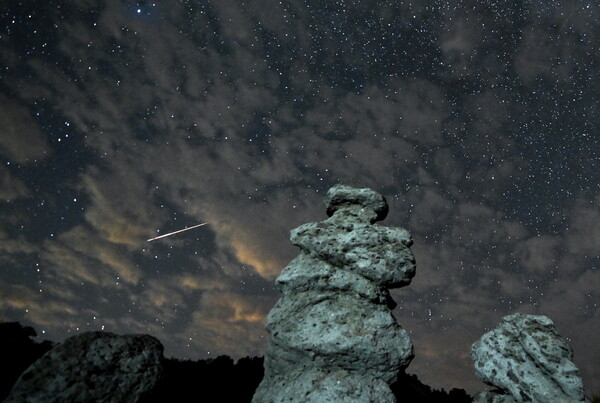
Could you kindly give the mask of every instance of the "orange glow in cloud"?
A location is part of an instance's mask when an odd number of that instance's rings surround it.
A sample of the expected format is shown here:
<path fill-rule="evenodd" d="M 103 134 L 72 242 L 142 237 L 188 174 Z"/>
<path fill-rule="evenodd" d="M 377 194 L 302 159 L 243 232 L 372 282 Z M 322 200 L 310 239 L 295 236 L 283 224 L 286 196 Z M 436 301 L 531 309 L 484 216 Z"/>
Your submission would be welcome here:
<path fill-rule="evenodd" d="M 120 218 L 110 224 L 102 224 L 97 226 L 106 232 L 108 241 L 119 244 L 122 244 L 130 246 L 138 246 L 141 241 L 141 239 L 147 232 L 147 228 L 139 225 L 136 225 L 131 221 L 124 218 Z"/>
<path fill-rule="evenodd" d="M 119 257 L 116 251 L 106 248 L 100 251 L 98 258 L 105 264 L 111 267 L 119 276 L 122 280 L 127 282 L 131 284 L 135 284 L 139 281 L 141 277 L 141 273 L 135 268 L 135 266 L 124 259 Z"/>
<path fill-rule="evenodd" d="M 220 321 L 224 320 L 232 324 L 241 322 L 256 323 L 263 323 L 266 317 L 266 312 L 262 312 L 259 305 L 255 304 L 252 299 L 238 294 L 225 292 L 223 293 L 211 293 L 204 296 L 203 301 L 204 309 L 209 316 Z"/>
<path fill-rule="evenodd" d="M 425 357 L 430 358 L 438 357 L 439 353 L 435 346 L 429 344 L 425 344 L 421 346 L 420 347 L 419 354 Z"/>
<path fill-rule="evenodd" d="M 199 280 L 190 276 L 182 276 L 181 279 L 181 285 L 186 288 L 189 288 L 195 290 L 202 288 Z"/>
<path fill-rule="evenodd" d="M 38 325 L 54 326 L 58 323 L 62 323 L 66 315 L 74 315 L 78 313 L 76 309 L 66 303 L 53 301 L 42 301 L 38 293 L 30 288 L 24 286 L 7 284 L 0 281 L 0 293 L 3 297 L 0 301 L 0 309 L 4 309 L 8 308 L 22 310 L 27 310 L 27 319 Z M 3 319 L 1 313 L 0 319 Z"/>
<path fill-rule="evenodd" d="M 177 287 L 182 287 L 188 290 L 222 290 L 228 287 L 223 283 L 220 280 L 208 277 L 202 277 L 195 275 L 183 275 L 174 278 L 175 283 Z"/>
<path fill-rule="evenodd" d="M 253 248 L 253 246 L 244 242 L 235 236 L 231 241 L 232 246 L 235 252 L 237 258 L 240 262 L 254 267 L 261 276 L 265 278 L 274 278 L 278 276 L 283 267 L 272 259 Z"/>
<path fill-rule="evenodd" d="M 159 294 L 161 295 L 151 296 L 152 302 L 156 307 L 160 307 L 169 302 L 169 298 L 165 295 L 163 294 Z"/>
<path fill-rule="evenodd" d="M 262 323 L 265 319 L 265 315 L 257 311 L 253 311 L 249 309 L 249 305 L 240 301 L 235 301 L 232 303 L 232 307 L 234 310 L 234 314 L 230 321 L 233 322 L 243 321 L 248 322 L 257 322 Z"/>

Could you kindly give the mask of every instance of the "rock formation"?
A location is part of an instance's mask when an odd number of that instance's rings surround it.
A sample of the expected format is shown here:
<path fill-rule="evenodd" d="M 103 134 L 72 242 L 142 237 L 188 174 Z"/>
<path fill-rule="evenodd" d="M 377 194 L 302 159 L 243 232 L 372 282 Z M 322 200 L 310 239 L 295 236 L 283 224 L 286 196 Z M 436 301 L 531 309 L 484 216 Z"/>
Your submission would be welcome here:
<path fill-rule="evenodd" d="M 162 371 L 163 347 L 157 339 L 147 335 L 130 335 L 120 336 L 105 332 L 88 332 L 69 338 L 62 344 L 49 351 L 26 370 L 20 377 L 7 398 L 7 402 L 121 402 L 136 402 L 143 401 L 150 396 L 158 382 Z"/>
<path fill-rule="evenodd" d="M 359 189 L 338 185 L 328 191 L 325 203 L 329 218 L 322 222 L 305 224 L 291 231 L 290 241 L 301 249 L 300 254 L 286 266 L 276 281 L 281 297 L 269 314 L 266 325 L 270 337 L 265 356 L 265 376 L 253 398 L 253 403 L 280 402 L 395 402 L 394 397 L 388 385 L 395 380 L 400 370 L 406 368 L 413 357 L 412 344 L 406 332 L 399 326 L 390 310 L 395 306 L 387 289 L 408 286 L 415 273 L 415 262 L 409 247 L 413 243 L 407 230 L 372 225 L 387 215 L 388 207 L 384 197 L 368 188 Z"/>
<path fill-rule="evenodd" d="M 487 402 L 501 403 L 524 402 L 539 402 L 568 403 L 585 402 L 584 391 L 578 368 L 572 362 L 573 352 L 557 332 L 552 321 L 546 316 L 515 314 L 504 317 L 495 329 L 485 334 L 472 347 L 471 355 L 475 364 L 476 375 L 485 383 L 497 387 L 498 391 L 481 392 L 474 401 L 482 403 Z"/>

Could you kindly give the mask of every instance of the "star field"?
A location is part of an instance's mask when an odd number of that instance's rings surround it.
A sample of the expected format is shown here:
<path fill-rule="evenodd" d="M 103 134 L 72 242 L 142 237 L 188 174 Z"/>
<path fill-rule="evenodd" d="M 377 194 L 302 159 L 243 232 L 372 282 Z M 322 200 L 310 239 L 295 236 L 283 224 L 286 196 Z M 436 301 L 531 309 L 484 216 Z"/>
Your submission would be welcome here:
<path fill-rule="evenodd" d="M 387 196 L 391 214 L 381 225 L 406 227 L 412 234 L 418 273 L 410 286 L 393 291 L 398 322 L 410 332 L 417 356 L 408 369 L 433 387 L 483 389 L 484 385 L 475 378 L 469 353 L 470 345 L 506 315 L 518 312 L 548 315 L 572 347 L 588 394 L 600 393 L 597 336 L 600 325 L 600 174 L 599 101 L 600 7 L 593 2 L 407 1 L 403 2 L 331 1 L 197 1 L 7 1 L 0 8 L 0 319 L 34 326 L 45 338 L 56 341 L 87 330 L 153 334 L 163 342 L 167 356 L 195 359 L 227 354 L 235 358 L 263 354 L 266 343 L 264 319 L 278 297 L 273 280 L 298 251 L 288 241 L 290 229 L 326 216 L 321 202 L 327 189 L 337 183 L 370 187 Z M 148 243 L 147 239 L 203 222 L 209 225 Z"/>

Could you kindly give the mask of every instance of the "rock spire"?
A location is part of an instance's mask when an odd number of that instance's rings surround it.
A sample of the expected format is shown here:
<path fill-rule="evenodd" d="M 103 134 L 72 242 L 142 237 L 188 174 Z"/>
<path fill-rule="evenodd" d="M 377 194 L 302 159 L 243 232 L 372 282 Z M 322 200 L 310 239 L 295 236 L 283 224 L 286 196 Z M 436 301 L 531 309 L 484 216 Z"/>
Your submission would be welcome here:
<path fill-rule="evenodd" d="M 328 191 L 325 202 L 328 219 L 321 222 L 305 224 L 291 231 L 290 241 L 300 248 L 300 254 L 286 266 L 275 282 L 282 295 L 268 316 L 266 326 L 270 336 L 265 356 L 265 376 L 253 398 L 253 403 L 280 402 L 394 402 L 395 398 L 388 385 L 396 379 L 399 371 L 407 367 L 413 357 L 413 347 L 406 331 L 399 326 L 391 312 L 395 305 L 387 289 L 409 285 L 415 273 L 415 260 L 409 248 L 412 243 L 410 234 L 405 229 L 384 227 L 372 224 L 387 217 L 388 206 L 383 196 L 368 188 L 359 189 L 339 184 Z"/>

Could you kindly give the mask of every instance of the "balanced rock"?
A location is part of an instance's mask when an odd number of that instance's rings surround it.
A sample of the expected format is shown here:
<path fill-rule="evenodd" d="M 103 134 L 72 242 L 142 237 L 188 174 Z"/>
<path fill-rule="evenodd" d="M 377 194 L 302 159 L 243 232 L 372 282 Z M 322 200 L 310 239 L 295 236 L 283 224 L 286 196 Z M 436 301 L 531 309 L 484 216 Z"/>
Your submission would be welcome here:
<path fill-rule="evenodd" d="M 139 402 L 149 398 L 157 384 L 162 373 L 163 346 L 157 339 L 148 335 L 127 335 L 121 336 L 106 332 L 88 332 L 70 338 L 48 352 L 28 368 L 20 377 L 7 398 L 8 402 Z"/>
<path fill-rule="evenodd" d="M 384 197 L 370 189 L 360 189 L 339 185 L 329 189 L 325 202 L 329 218 L 322 222 L 305 224 L 291 231 L 291 242 L 300 248 L 300 254 L 286 266 L 276 281 L 281 297 L 268 316 L 266 326 L 270 336 L 265 355 L 265 375 L 253 398 L 253 403 L 280 402 L 395 402 L 394 396 L 389 386 L 413 358 L 413 347 L 407 333 L 399 326 L 390 310 L 395 306 L 388 289 L 408 285 L 415 273 L 415 261 L 410 249 L 413 240 L 405 229 L 384 227 L 372 224 L 386 217 L 388 207 Z"/>
<path fill-rule="evenodd" d="M 579 371 L 572 361 L 573 355 L 572 350 L 557 332 L 552 321 L 546 316 L 515 314 L 504 317 L 495 329 L 485 334 L 472 347 L 471 355 L 475 365 L 476 374 L 484 383 L 497 387 L 497 391 L 483 392 L 476 397 L 475 402 L 509 403 L 514 402 L 555 402 L 568 403 L 585 402 L 584 391 Z"/>

